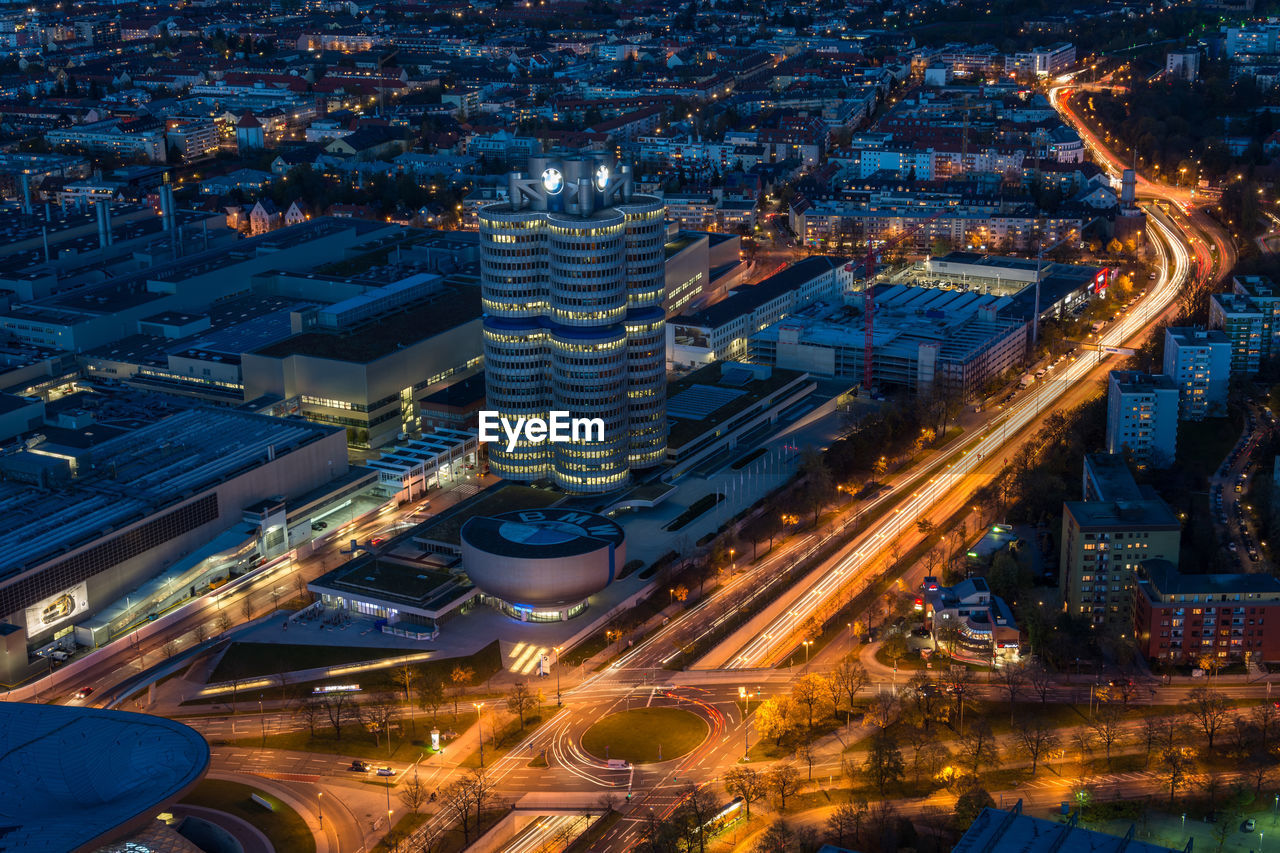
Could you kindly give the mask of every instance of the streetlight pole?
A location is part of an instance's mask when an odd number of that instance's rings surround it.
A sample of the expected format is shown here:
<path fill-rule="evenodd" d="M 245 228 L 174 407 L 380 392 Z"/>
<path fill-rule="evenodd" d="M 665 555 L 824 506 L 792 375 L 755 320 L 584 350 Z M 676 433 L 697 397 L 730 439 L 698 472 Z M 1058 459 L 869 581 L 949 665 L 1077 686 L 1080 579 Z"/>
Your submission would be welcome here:
<path fill-rule="evenodd" d="M 560 662 L 560 654 L 563 647 L 558 646 L 554 648 L 555 656 L 556 681 L 557 695 L 557 707 L 561 706 L 562 702 L 560 683 L 560 670 L 559 666 Z"/>
<path fill-rule="evenodd" d="M 480 746 L 479 756 L 480 754 L 480 767 L 484 767 L 483 737 L 482 720 L 482 710 L 484 706 L 484 702 L 472 703 L 477 712 L 477 721 Z"/>
<path fill-rule="evenodd" d="M 807 667 L 809 660 L 809 648 L 813 642 L 812 640 L 806 640 L 802 643 L 805 648 L 806 655 L 805 662 Z"/>
<path fill-rule="evenodd" d="M 319 823 L 322 829 L 323 827 L 323 791 L 317 792 L 318 804 L 318 809 Z"/>
<path fill-rule="evenodd" d="M 263 707 L 263 698 L 261 692 L 259 696 L 260 716 L 260 723 L 262 743 L 263 748 L 265 749 L 265 717 Z"/>

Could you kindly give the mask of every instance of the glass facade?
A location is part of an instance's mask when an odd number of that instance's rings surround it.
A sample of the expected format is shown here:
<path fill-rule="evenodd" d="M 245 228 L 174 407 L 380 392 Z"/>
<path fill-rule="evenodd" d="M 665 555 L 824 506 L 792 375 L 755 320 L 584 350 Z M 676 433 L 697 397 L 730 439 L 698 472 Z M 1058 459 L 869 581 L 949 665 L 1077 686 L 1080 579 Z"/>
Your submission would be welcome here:
<path fill-rule="evenodd" d="M 495 443 L 489 446 L 490 464 L 498 475 L 523 482 L 552 477 L 563 489 L 578 493 L 607 493 L 628 483 L 631 471 L 660 464 L 666 454 L 665 380 L 665 316 L 661 308 L 665 283 L 665 206 L 659 198 L 631 195 L 629 173 L 603 186 L 586 182 L 598 173 L 597 161 L 530 161 L 534 175 L 555 171 L 566 183 L 540 185 L 512 175 L 512 202 L 487 206 L 479 213 L 487 405 L 503 418 L 548 417 L 551 410 L 566 411 L 573 418 L 600 418 L 605 424 L 603 440 L 557 444 L 521 439 L 511 453 Z"/>

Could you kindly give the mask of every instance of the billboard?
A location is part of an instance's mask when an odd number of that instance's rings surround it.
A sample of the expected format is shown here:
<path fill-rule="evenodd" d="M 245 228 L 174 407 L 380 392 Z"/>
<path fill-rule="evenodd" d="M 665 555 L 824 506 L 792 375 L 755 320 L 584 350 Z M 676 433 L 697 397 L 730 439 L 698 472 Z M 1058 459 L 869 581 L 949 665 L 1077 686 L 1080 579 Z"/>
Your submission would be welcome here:
<path fill-rule="evenodd" d="M 26 609 L 25 613 L 28 637 L 33 636 L 52 628 L 77 615 L 88 613 L 87 582 L 82 582 L 78 585 L 45 599 Z"/>

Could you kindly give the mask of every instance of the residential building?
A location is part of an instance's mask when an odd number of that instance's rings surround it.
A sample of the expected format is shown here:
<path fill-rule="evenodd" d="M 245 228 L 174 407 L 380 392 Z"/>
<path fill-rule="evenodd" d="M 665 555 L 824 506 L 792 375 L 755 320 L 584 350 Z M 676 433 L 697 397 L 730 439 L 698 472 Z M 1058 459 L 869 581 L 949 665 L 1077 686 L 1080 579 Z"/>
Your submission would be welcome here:
<path fill-rule="evenodd" d="M 1176 563 L 1179 555 L 1180 523 L 1172 509 L 1157 496 L 1140 500 L 1104 500 L 1064 502 L 1060 558 L 1060 588 L 1067 615 L 1091 620 L 1094 624 L 1127 628 L 1131 621 L 1131 587 L 1139 564 L 1149 559 L 1164 559 Z"/>
<path fill-rule="evenodd" d="M 1168 78 L 1193 83 L 1197 81 L 1199 72 L 1200 54 L 1198 48 L 1191 47 L 1169 52 L 1166 55 L 1165 73 Z"/>
<path fill-rule="evenodd" d="M 576 493 L 608 493 L 628 483 L 631 470 L 654 467 L 666 456 L 664 266 L 665 208 L 661 198 L 635 193 L 629 166 L 614 170 L 602 160 L 566 160 L 530 157 L 530 179 L 514 172 L 508 177 L 509 202 L 486 206 L 479 212 L 487 404 L 503 418 L 547 417 L 550 410 L 567 410 L 576 418 L 601 418 L 605 432 L 598 440 L 554 443 L 525 437 L 511 450 L 491 444 L 488 455 L 494 471 L 507 479 L 532 481 L 552 476 L 561 487 Z"/>
<path fill-rule="evenodd" d="M 1131 371 L 1110 371 L 1108 387 L 1107 452 L 1115 454 L 1130 453 L 1139 464 L 1166 467 L 1175 461 L 1176 449 L 1179 391 L 1172 379 L 1164 375 L 1152 375 Z"/>
<path fill-rule="evenodd" d="M 167 155 L 164 131 L 159 129 L 141 130 L 131 132 L 123 119 L 108 119 L 102 121 L 51 131 L 45 134 L 46 141 L 55 148 L 68 147 L 83 151 L 115 155 L 127 161 L 143 159 L 149 162 L 165 163 Z"/>
<path fill-rule="evenodd" d="M 1231 363 L 1231 343 L 1224 331 L 1185 327 L 1170 327 L 1166 329 L 1163 356 L 1163 374 L 1172 379 L 1179 392 L 1179 420 L 1201 421 L 1207 416 L 1225 415 Z"/>
<path fill-rule="evenodd" d="M 1280 579 L 1266 573 L 1216 574 L 1183 574 L 1170 562 L 1152 559 L 1141 564 L 1135 589 L 1133 611 L 1134 628 L 1140 652 L 1149 659 L 1203 666 L 1207 658 L 1215 665 L 1243 661 L 1261 664 L 1280 660 Z"/>
<path fill-rule="evenodd" d="M 1094 453 L 1084 456 L 1083 473 L 1083 501 L 1136 501 L 1149 497 L 1137 485 L 1127 462 L 1121 454 Z"/>

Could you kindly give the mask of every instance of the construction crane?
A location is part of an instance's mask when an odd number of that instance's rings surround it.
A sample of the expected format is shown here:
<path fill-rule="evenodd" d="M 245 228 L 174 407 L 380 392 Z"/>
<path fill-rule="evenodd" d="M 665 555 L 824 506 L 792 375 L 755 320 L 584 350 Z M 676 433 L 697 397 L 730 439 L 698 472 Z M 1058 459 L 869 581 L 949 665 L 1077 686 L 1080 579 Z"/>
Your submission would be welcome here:
<path fill-rule="evenodd" d="M 865 319 L 864 342 L 864 373 L 863 386 L 870 393 L 873 383 L 873 366 L 874 344 L 873 326 L 874 314 L 874 301 L 872 293 L 872 281 L 874 277 L 878 253 L 894 249 L 911 238 L 942 215 L 944 211 L 939 210 L 911 227 L 904 230 L 886 242 L 877 250 L 869 237 L 867 254 L 865 260 L 864 313 Z"/>

